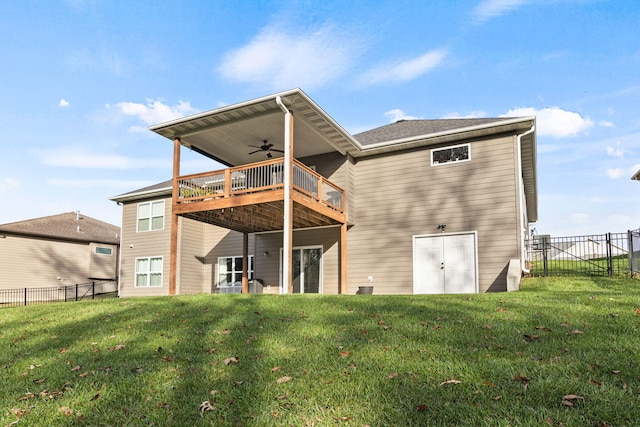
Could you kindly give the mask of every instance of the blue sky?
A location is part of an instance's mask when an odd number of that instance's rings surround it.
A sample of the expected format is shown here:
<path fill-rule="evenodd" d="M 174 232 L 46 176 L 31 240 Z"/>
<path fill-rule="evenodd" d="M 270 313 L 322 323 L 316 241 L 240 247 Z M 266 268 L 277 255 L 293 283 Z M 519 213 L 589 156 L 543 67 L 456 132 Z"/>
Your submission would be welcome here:
<path fill-rule="evenodd" d="M 122 210 L 109 197 L 171 178 L 172 143 L 146 129 L 149 125 L 299 86 L 348 131 L 356 133 L 404 118 L 493 117 L 508 115 L 537 115 L 538 142 L 539 233 L 558 236 L 618 232 L 640 227 L 640 183 L 629 179 L 640 167 L 640 4 L 635 0 L 600 0 L 350 1 L 225 1 L 155 2 L 78 0 L 4 2 L 0 9 L 0 73 L 2 142 L 0 174 L 0 224 L 75 210 L 119 226 Z M 195 153 L 183 155 L 184 173 L 208 170 L 211 166 Z"/>

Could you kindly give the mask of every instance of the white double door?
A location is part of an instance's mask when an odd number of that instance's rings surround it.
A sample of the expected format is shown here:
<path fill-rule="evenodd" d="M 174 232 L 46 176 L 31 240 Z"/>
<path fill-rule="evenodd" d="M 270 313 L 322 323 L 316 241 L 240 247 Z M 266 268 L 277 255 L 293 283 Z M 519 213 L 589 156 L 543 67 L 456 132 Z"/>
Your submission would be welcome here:
<path fill-rule="evenodd" d="M 464 234 L 456 234 L 421 236 L 414 236 L 413 248 L 414 294 L 439 294 L 462 293 L 478 293 L 477 272 L 477 266 L 476 233 L 466 233 Z"/>

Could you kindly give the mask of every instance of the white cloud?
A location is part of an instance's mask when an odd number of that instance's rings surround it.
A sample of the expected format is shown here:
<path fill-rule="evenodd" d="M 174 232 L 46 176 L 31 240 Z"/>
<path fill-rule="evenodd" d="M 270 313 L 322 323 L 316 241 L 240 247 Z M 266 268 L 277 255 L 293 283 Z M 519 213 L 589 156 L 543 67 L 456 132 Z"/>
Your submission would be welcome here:
<path fill-rule="evenodd" d="M 398 109 L 393 109 L 384 113 L 384 116 L 388 117 L 391 123 L 395 123 L 399 120 L 413 120 L 420 119 L 420 117 L 413 116 L 405 114 L 402 110 Z"/>
<path fill-rule="evenodd" d="M 456 112 L 447 114 L 441 118 L 445 119 L 454 119 L 475 118 L 482 118 L 487 116 L 487 112 L 480 110 L 475 110 L 465 114 L 456 113 Z"/>
<path fill-rule="evenodd" d="M 388 63 L 382 64 L 364 73 L 360 80 L 364 84 L 368 85 L 385 82 L 399 82 L 412 80 L 439 66 L 448 53 L 444 50 L 432 50 L 412 59 L 393 64 Z"/>
<path fill-rule="evenodd" d="M 580 213 L 574 213 L 570 214 L 570 220 L 575 223 L 580 224 L 586 224 L 588 223 L 590 218 L 588 214 Z"/>
<path fill-rule="evenodd" d="M 475 7 L 472 13 L 474 19 L 480 22 L 483 22 L 492 18 L 497 17 L 515 9 L 528 2 L 526 0 L 484 0 Z"/>
<path fill-rule="evenodd" d="M 613 128 L 616 126 L 610 121 L 605 121 L 603 120 L 598 123 L 599 126 L 604 127 Z"/>
<path fill-rule="evenodd" d="M 579 113 L 568 111 L 558 107 L 552 107 L 539 110 L 532 107 L 526 108 L 518 108 L 510 110 L 505 114 L 500 117 L 536 116 L 537 126 L 536 126 L 538 135 L 543 136 L 550 136 L 554 138 L 559 138 L 572 137 L 584 132 L 594 126 L 593 121 L 589 118 L 582 117 Z"/>
<path fill-rule="evenodd" d="M 121 102 L 116 105 L 122 114 L 135 117 L 142 121 L 147 125 L 152 125 L 165 122 L 193 114 L 199 111 L 192 107 L 189 102 L 179 101 L 178 104 L 173 106 L 167 105 L 160 101 L 148 99 L 146 104 L 130 102 Z M 140 126 L 134 126 L 129 129 L 135 132 L 139 131 Z"/>
<path fill-rule="evenodd" d="M 62 98 L 59 102 L 58 106 L 63 108 L 65 107 L 69 107 L 70 104 L 69 103 L 66 99 Z"/>
<path fill-rule="evenodd" d="M 90 152 L 86 152 L 84 148 L 70 147 L 61 147 L 52 149 L 40 150 L 32 150 L 31 153 L 40 160 L 42 164 L 51 166 L 64 167 L 89 168 L 104 169 L 116 169 L 121 170 L 130 169 L 153 168 L 171 168 L 171 159 L 159 158 L 130 158 L 122 155 Z"/>
<path fill-rule="evenodd" d="M 617 142 L 615 147 L 611 146 L 607 147 L 607 154 L 610 156 L 618 158 L 624 158 L 624 152 L 625 151 L 620 148 L 620 144 L 621 143 Z"/>
<path fill-rule="evenodd" d="M 218 70 L 223 77 L 235 82 L 265 85 L 272 89 L 281 90 L 294 87 L 315 88 L 335 79 L 350 67 L 358 51 L 355 40 L 348 37 L 329 24 L 317 28 L 287 32 L 282 27 L 266 27 L 252 40 L 247 44 L 226 54 Z"/>
<path fill-rule="evenodd" d="M 607 176 L 611 179 L 617 179 L 621 177 L 624 173 L 624 172 L 622 168 L 612 168 L 608 169 L 607 170 Z"/>

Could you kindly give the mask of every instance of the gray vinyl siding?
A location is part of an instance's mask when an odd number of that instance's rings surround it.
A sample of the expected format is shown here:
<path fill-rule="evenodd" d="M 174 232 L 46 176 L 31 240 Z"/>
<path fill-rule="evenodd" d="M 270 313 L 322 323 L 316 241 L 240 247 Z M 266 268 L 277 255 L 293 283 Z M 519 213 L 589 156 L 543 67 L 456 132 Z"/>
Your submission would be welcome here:
<path fill-rule="evenodd" d="M 96 243 L 92 243 L 89 248 L 90 268 L 89 277 L 99 279 L 112 279 L 117 277 L 118 253 L 118 246 L 116 245 Z M 111 254 L 96 254 L 96 247 L 105 248 L 111 248 Z"/>
<path fill-rule="evenodd" d="M 205 290 L 204 275 L 204 247 L 205 233 L 204 231 L 206 224 L 185 218 L 180 218 L 179 223 L 179 259 L 178 264 L 179 278 L 176 293 L 181 295 L 188 294 L 200 293 L 204 291 L 209 292 L 209 288 Z"/>
<path fill-rule="evenodd" d="M 4 234 L 5 238 L 0 238 L 0 259 L 2 263 L 0 270 L 0 289 L 47 287 L 85 283 L 89 280 L 90 254 L 90 247 L 89 243 L 64 241 Z"/>
<path fill-rule="evenodd" d="M 430 148 L 359 159 L 356 165 L 356 185 L 358 190 L 355 200 L 358 212 L 357 220 L 348 233 L 348 293 L 355 293 L 358 286 L 366 285 L 368 276 L 373 276 L 375 293 L 388 294 L 413 293 L 412 236 L 438 233 L 438 224 L 446 224 L 446 232 L 478 231 L 479 291 L 506 290 L 506 268 L 510 258 L 518 258 L 518 202 L 516 190 L 514 140 L 513 135 L 499 138 L 471 142 L 471 161 L 430 166 Z"/>
<path fill-rule="evenodd" d="M 121 265 L 119 287 L 121 297 L 140 296 L 169 295 L 169 289 L 171 206 L 171 198 L 159 199 L 141 200 L 123 205 L 123 212 L 121 246 Z M 141 257 L 163 257 L 163 287 L 135 288 L 135 259 Z M 165 200 L 164 219 L 164 228 L 160 230 L 137 232 L 137 209 L 138 203 L 157 200 Z"/>

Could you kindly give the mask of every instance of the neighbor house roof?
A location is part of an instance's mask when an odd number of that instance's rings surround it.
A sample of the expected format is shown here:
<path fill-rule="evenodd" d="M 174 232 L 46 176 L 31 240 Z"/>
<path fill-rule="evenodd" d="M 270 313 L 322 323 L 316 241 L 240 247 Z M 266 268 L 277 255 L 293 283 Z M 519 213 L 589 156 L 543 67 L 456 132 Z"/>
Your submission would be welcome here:
<path fill-rule="evenodd" d="M 65 240 L 112 244 L 120 244 L 120 227 L 74 212 L 68 212 L 60 214 L 15 222 L 0 225 L 0 234 L 12 234 L 37 237 L 53 238 Z"/>
<path fill-rule="evenodd" d="M 632 177 L 631 179 L 634 180 L 639 180 L 640 182 L 640 170 L 638 170 Z"/>
<path fill-rule="evenodd" d="M 393 123 L 373 129 L 354 135 L 354 137 L 361 145 L 365 147 L 372 144 L 391 141 L 423 135 L 428 135 L 435 134 L 477 126 L 491 124 L 506 120 L 503 118 L 472 118 L 470 119 L 460 119 L 412 120 L 399 120 Z"/>

